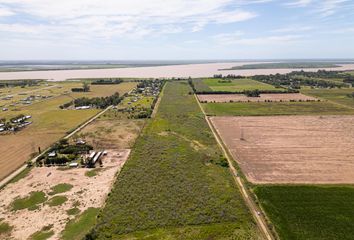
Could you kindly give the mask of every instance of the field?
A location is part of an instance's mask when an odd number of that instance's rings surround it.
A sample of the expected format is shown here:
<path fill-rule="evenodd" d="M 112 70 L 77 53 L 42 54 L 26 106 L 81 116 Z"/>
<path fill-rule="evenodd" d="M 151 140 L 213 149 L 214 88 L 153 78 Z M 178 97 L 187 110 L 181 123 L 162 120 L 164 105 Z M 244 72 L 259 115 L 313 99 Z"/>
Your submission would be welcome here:
<path fill-rule="evenodd" d="M 223 91 L 238 92 L 257 89 L 260 90 L 277 90 L 274 86 L 263 83 L 250 79 L 236 79 L 232 80 L 228 83 L 227 80 L 217 79 L 212 78 L 210 79 L 204 79 L 203 82 L 210 88 L 214 91 Z"/>
<path fill-rule="evenodd" d="M 31 236 L 52 236 L 56 239 L 82 239 L 83 235 L 87 232 L 94 223 L 97 212 L 89 218 L 91 225 L 86 226 L 86 232 L 78 232 L 71 228 L 72 223 L 77 221 L 92 208 L 96 209 L 102 206 L 110 190 L 117 172 L 122 168 L 129 155 L 130 150 L 108 150 L 108 154 L 103 160 L 104 167 L 100 169 L 99 173 L 93 177 L 85 176 L 90 170 L 86 168 L 69 169 L 63 170 L 55 168 L 45 167 L 40 167 L 32 169 L 29 174 L 15 183 L 11 183 L 1 190 L 0 204 L 2 207 L 0 211 L 0 219 L 11 227 L 10 239 L 27 239 Z M 64 235 L 60 238 L 62 230 Z"/>
<path fill-rule="evenodd" d="M 130 157 L 116 182 L 103 210 L 99 215 L 98 223 L 90 236 L 101 239 L 112 238 L 131 239 L 136 237 L 154 239 L 259 239 L 258 231 L 254 222 L 244 203 L 240 193 L 235 185 L 228 169 L 226 160 L 222 156 L 193 95 L 188 94 L 191 90 L 187 83 L 172 82 L 167 84 L 156 117 L 145 128 L 142 134 L 137 141 Z"/>
<path fill-rule="evenodd" d="M 354 217 L 353 213 L 354 205 L 354 190 L 353 186 L 313 186 L 257 186 L 254 190 L 258 198 L 261 205 L 266 212 L 281 239 L 291 240 L 300 239 L 313 240 L 317 239 L 328 240 L 338 239 L 343 240 L 348 240 L 353 239 L 354 233 Z"/>
<path fill-rule="evenodd" d="M 211 118 L 212 122 L 228 148 L 233 157 L 239 164 L 243 172 L 251 183 L 322 183 L 331 184 L 354 183 L 354 152 L 352 145 L 354 142 L 352 136 L 354 129 L 354 116 L 283 116 L 281 117 L 215 117 Z"/>
<path fill-rule="evenodd" d="M 248 102 L 246 103 L 207 103 L 202 105 L 207 115 L 212 116 L 261 116 L 284 115 L 349 115 L 354 114 L 354 110 L 351 108 L 329 102 L 259 102 Z"/>
<path fill-rule="evenodd" d="M 70 96 L 65 93 L 75 84 L 80 87 L 82 83 L 62 83 L 58 85 L 62 88 L 57 88 L 59 92 L 55 92 L 56 96 L 52 98 L 41 101 L 28 106 L 21 106 L 6 112 L 1 112 L 1 117 L 10 118 L 20 114 L 31 115 L 33 124 L 15 134 L 0 135 L 1 142 L 0 149 L 1 154 L 0 159 L 0 180 L 9 174 L 30 158 L 32 153 L 38 152 L 38 146 L 43 150 L 65 135 L 70 131 L 99 112 L 99 110 L 94 109 L 82 111 L 70 110 L 60 110 L 59 106 L 70 101 L 74 98 L 85 96 L 89 97 L 104 96 L 108 96 L 118 91 L 122 94 L 132 89 L 137 83 L 124 83 L 112 86 L 105 86 L 97 85 L 91 86 L 91 91 L 88 93 L 71 93 Z"/>
<path fill-rule="evenodd" d="M 297 93 L 285 93 L 283 94 L 262 94 L 261 93 L 259 97 L 247 97 L 246 95 L 242 94 L 204 94 L 198 95 L 199 102 L 200 101 L 205 103 L 208 102 L 224 103 L 233 102 L 270 102 L 268 101 L 275 102 L 285 102 L 296 101 L 294 102 L 303 101 L 316 101 L 317 99 L 313 97 L 307 96 L 303 94 Z"/>
<path fill-rule="evenodd" d="M 353 108 L 354 108 L 354 98 L 348 96 L 351 95 L 354 91 L 354 89 L 352 88 L 340 89 L 336 88 L 334 89 L 307 89 L 301 90 L 302 93 L 313 96 L 331 101 L 338 104 L 347 106 Z"/>
<path fill-rule="evenodd" d="M 81 131 L 74 137 L 84 139 L 95 148 L 102 149 L 123 149 L 132 148 L 134 144 L 135 140 L 139 134 L 144 124 L 145 120 L 132 119 L 128 119 L 123 113 L 119 113 L 113 110 L 108 111 L 94 122 L 86 127 Z"/>

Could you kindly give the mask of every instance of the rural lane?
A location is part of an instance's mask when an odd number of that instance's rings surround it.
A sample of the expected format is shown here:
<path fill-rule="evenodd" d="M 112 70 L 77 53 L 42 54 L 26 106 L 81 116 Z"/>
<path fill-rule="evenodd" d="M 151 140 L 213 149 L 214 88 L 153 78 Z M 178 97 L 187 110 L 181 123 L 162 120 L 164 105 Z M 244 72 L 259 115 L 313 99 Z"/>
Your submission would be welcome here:
<path fill-rule="evenodd" d="M 268 227 L 265 219 L 262 215 L 257 213 L 263 212 L 261 210 L 250 196 L 248 192 L 247 188 L 243 182 L 237 171 L 233 165 L 233 161 L 234 161 L 226 149 L 219 135 L 207 116 L 201 104 L 200 103 L 196 94 L 194 94 L 196 100 L 200 108 L 203 113 L 208 124 L 216 140 L 228 162 L 230 169 L 231 172 L 236 183 L 239 187 L 241 191 L 243 197 L 250 210 L 256 221 L 260 229 L 264 236 L 267 240 L 273 240 L 275 239 L 271 231 Z"/>
<path fill-rule="evenodd" d="M 91 118 L 84 123 L 79 126 L 72 132 L 64 137 L 64 139 L 68 139 L 78 132 L 80 131 L 89 124 L 91 123 L 106 112 L 114 106 L 110 106 L 108 107 Z M 15 171 L 0 181 L 0 189 L 10 182 L 10 181 L 27 168 L 27 164 L 25 164 L 19 168 Z M 36 157 L 30 160 L 33 163 L 35 163 L 37 159 L 47 153 L 50 148 L 51 147 L 49 147 L 39 155 Z"/>

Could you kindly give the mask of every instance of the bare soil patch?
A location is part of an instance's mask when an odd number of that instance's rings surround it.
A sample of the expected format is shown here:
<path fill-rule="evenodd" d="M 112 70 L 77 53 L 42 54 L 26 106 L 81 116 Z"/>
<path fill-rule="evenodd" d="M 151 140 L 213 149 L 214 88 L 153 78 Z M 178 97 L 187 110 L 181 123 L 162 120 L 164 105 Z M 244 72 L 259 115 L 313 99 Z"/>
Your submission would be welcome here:
<path fill-rule="evenodd" d="M 246 95 L 242 94 L 216 94 L 198 95 L 198 97 L 199 101 L 204 102 L 214 102 L 218 103 L 237 102 L 265 102 L 269 101 L 276 102 L 305 101 L 314 101 L 318 100 L 316 98 L 299 93 L 287 93 L 283 94 L 260 94 L 260 97 L 247 97 Z"/>
<path fill-rule="evenodd" d="M 278 117 L 212 117 L 211 120 L 233 157 L 236 160 L 249 181 L 255 183 L 287 183 L 354 184 L 354 140 L 353 136 L 354 132 L 354 116 L 280 116 Z"/>
<path fill-rule="evenodd" d="M 94 177 L 89 177 L 84 174 L 92 169 L 82 168 L 72 169 L 64 171 L 53 168 L 42 167 L 33 169 L 28 176 L 15 183 L 7 185 L 0 193 L 0 204 L 1 208 L 0 213 L 0 219 L 12 226 L 11 239 L 27 239 L 33 234 L 46 226 L 53 224 L 54 235 L 49 239 L 59 239 L 61 231 L 64 229 L 66 223 L 76 217 L 66 211 L 76 207 L 82 212 L 91 207 L 98 208 L 103 205 L 115 179 L 116 173 L 121 170 L 129 155 L 130 150 L 108 150 L 108 155 L 103 158 L 103 166 L 101 171 L 98 171 Z M 11 211 L 11 205 L 14 199 L 28 196 L 31 192 L 38 191 L 43 192 L 47 195 L 49 200 L 52 197 L 48 194 L 52 191 L 52 188 L 61 183 L 65 183 L 73 185 L 70 190 L 56 195 L 68 198 L 62 205 L 56 206 L 51 206 L 45 202 L 40 205 L 39 209 L 31 211 L 26 209 L 15 211 Z"/>

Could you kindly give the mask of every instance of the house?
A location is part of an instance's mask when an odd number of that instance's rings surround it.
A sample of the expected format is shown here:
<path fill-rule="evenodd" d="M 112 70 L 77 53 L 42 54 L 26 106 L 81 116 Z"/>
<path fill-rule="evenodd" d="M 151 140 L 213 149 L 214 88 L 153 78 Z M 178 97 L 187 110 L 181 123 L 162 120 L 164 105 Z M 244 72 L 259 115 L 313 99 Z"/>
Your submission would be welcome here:
<path fill-rule="evenodd" d="M 48 157 L 56 157 L 56 152 L 52 152 L 48 154 Z"/>
<path fill-rule="evenodd" d="M 77 140 L 76 144 L 79 145 L 83 145 L 87 143 L 81 139 L 80 139 L 78 140 Z"/>
<path fill-rule="evenodd" d="M 78 167 L 79 164 L 77 163 L 71 163 L 70 162 L 69 167 Z"/>
<path fill-rule="evenodd" d="M 89 106 L 79 106 L 81 107 L 77 107 L 74 109 L 79 110 L 86 110 L 92 108 Z"/>

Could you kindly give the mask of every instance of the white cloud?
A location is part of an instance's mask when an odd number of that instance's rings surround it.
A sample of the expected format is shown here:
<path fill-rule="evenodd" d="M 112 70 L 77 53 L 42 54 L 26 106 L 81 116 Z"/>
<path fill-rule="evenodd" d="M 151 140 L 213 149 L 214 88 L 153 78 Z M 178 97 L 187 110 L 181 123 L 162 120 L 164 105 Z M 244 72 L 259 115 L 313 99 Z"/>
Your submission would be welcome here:
<path fill-rule="evenodd" d="M 141 36 L 151 33 L 160 34 L 175 33 L 189 29 L 189 31 L 199 31 L 209 24 L 226 24 L 244 21 L 257 17 L 255 13 L 241 9 L 239 5 L 244 5 L 231 0 L 196 0 L 192 1 L 188 0 L 127 0 L 69 0 L 51 1 L 49 4 L 47 0 L 0 0 L 0 4 L 6 4 L 9 6 L 16 6 L 16 12 L 19 14 L 25 14 L 31 16 L 53 30 L 57 27 L 59 32 L 61 28 L 71 28 L 75 34 L 85 34 L 89 37 L 103 37 L 108 38 L 116 36 L 128 35 L 132 37 Z M 265 2 L 263 1 L 252 1 L 249 3 Z"/>
<path fill-rule="evenodd" d="M 277 33 L 288 33 L 299 32 L 303 32 L 310 31 L 314 29 L 314 27 L 308 26 L 288 26 L 290 27 L 281 28 L 273 30 L 272 31 L 272 32 Z"/>
<path fill-rule="evenodd" d="M 336 13 L 340 8 L 345 7 L 344 4 L 349 2 L 349 0 L 323 0 L 319 3 L 318 7 L 315 10 L 315 12 L 320 14 L 323 17 L 327 17 L 332 15 Z"/>
<path fill-rule="evenodd" d="M 213 37 L 216 42 L 221 45 L 272 45 L 287 44 L 296 42 L 302 39 L 304 37 L 301 35 L 283 35 L 277 36 L 279 35 L 266 36 L 250 38 L 245 38 L 243 33 L 241 32 L 234 32 L 236 33 L 228 34 L 220 34 Z"/>
<path fill-rule="evenodd" d="M 308 6 L 311 2 L 312 4 L 313 0 L 296 0 L 298 1 L 294 1 L 287 3 L 286 4 L 286 5 L 294 7 L 303 7 Z"/>
<path fill-rule="evenodd" d="M 4 17 L 11 16 L 15 14 L 14 12 L 7 8 L 5 8 L 0 6 L 0 17 Z"/>

